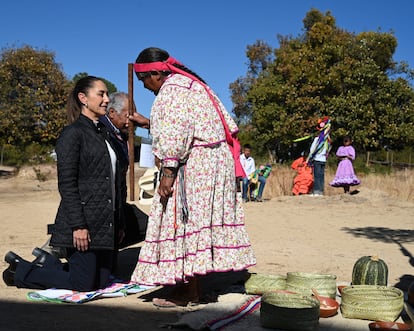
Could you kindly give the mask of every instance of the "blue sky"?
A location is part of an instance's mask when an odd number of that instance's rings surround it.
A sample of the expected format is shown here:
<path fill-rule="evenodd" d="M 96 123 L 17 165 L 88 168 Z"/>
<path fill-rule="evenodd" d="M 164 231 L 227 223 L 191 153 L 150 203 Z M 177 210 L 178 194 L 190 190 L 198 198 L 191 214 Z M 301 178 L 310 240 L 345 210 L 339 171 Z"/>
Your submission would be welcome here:
<path fill-rule="evenodd" d="M 315 8 L 323 12 L 329 10 L 336 19 L 337 26 L 351 32 L 376 31 L 388 32 L 393 31 L 399 43 L 393 60 L 409 62 L 410 67 L 414 67 L 414 44 L 412 40 L 414 4 L 412 0 L 216 0 L 201 1 L 195 0 L 158 1 L 126 0 L 111 1 L 105 0 L 72 0 L 68 1 L 52 0 L 4 0 L 0 6 L 2 14 L 0 21 L 0 48 L 28 46 L 53 51 L 69 79 L 79 72 L 87 72 L 92 75 L 103 77 L 115 84 L 119 90 L 128 92 L 127 64 L 133 62 L 140 51 L 148 46 L 156 46 L 165 49 L 173 56 L 204 78 L 220 97 L 228 110 L 232 109 L 229 88 L 229 84 L 245 74 L 247 69 L 246 47 L 261 39 L 274 47 L 278 47 L 276 35 L 297 36 L 303 32 L 303 18 L 310 9 Z M 134 78 L 134 96 L 138 111 L 148 116 L 154 96 L 142 87 L 141 83 Z"/>

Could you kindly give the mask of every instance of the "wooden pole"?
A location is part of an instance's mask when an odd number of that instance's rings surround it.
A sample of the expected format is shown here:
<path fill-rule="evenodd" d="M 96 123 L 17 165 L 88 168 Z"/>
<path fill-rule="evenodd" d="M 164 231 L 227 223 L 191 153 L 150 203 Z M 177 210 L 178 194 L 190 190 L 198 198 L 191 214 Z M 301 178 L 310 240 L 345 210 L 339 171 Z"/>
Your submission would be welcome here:
<path fill-rule="evenodd" d="M 135 187 L 134 164 L 134 156 L 135 152 L 134 145 L 135 127 L 131 120 L 129 121 L 128 132 L 128 138 L 129 160 L 129 185 L 130 201 L 135 201 Z M 129 62 L 128 67 L 128 94 L 129 108 L 128 112 L 131 116 L 135 111 L 133 94 L 133 64 Z"/>

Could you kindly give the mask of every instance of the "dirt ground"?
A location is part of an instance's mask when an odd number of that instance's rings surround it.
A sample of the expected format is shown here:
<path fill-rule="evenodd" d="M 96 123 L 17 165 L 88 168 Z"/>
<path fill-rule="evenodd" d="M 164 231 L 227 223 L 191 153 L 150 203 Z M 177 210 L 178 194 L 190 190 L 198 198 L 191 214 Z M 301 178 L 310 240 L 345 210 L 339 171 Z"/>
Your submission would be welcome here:
<path fill-rule="evenodd" d="M 414 280 L 414 231 L 413 227 L 414 213 L 414 204 L 392 199 L 383 192 L 370 191 L 361 186 L 357 195 L 338 194 L 324 197 L 299 196 L 287 196 L 270 199 L 262 203 L 245 203 L 246 225 L 257 259 L 257 265 L 248 271 L 275 274 L 284 274 L 295 271 L 336 274 L 338 283 L 351 281 L 352 267 L 358 258 L 365 255 L 378 255 L 387 263 L 389 270 L 388 283 L 406 290 L 409 283 Z M 134 294 L 121 298 L 106 298 L 78 305 L 72 304 L 33 303 L 26 296 L 29 290 L 9 287 L 0 282 L 0 330 L 76 330 L 159 330 L 160 323 L 175 321 L 184 308 L 175 309 L 157 309 L 147 299 L 156 294 L 158 289 L 143 295 Z M 51 179 L 44 181 L 37 180 L 33 170 L 29 168 L 12 177 L 4 176 L 6 172 L 1 171 L 0 184 L 0 254 L 6 254 L 10 249 L 25 258 L 32 259 L 31 252 L 34 247 L 42 245 L 46 239 L 46 224 L 53 222 L 59 201 L 56 178 L 52 169 L 41 170 Z M 120 260 L 120 272 L 126 275 L 134 268 L 139 250 L 139 244 L 122 250 Z M 137 201 L 132 201 L 147 214 L 149 207 L 140 205 Z M 4 270 L 8 265 L 1 257 L 0 267 Z"/>

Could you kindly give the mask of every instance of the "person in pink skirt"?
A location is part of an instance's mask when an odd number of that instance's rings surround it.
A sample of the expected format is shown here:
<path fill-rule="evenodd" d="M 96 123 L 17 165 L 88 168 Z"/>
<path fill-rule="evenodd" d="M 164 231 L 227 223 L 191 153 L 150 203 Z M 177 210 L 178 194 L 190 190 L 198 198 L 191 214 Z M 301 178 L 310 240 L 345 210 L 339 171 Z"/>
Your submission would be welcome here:
<path fill-rule="evenodd" d="M 350 187 L 352 186 L 359 185 L 361 182 L 355 174 L 352 162 L 355 160 L 355 150 L 352 145 L 352 140 L 350 136 L 345 136 L 343 139 L 343 146 L 339 147 L 336 153 L 336 155 L 340 161 L 334 178 L 330 183 L 331 186 L 336 187 L 344 187 L 344 193 L 350 193 Z"/>
<path fill-rule="evenodd" d="M 138 56 L 134 68 L 138 78 L 146 88 L 156 95 L 147 125 L 153 138 L 152 150 L 160 167 L 160 182 L 150 210 L 145 241 L 141 249 L 136 267 L 132 275 L 131 280 L 140 284 L 151 285 L 162 285 L 168 289 L 170 293 L 152 300 L 154 305 L 158 307 L 184 306 L 200 302 L 200 290 L 199 281 L 204 275 L 221 272 L 243 271 L 254 265 L 256 261 L 245 226 L 241 194 L 236 185 L 236 171 L 234 155 L 228 145 L 226 135 L 226 126 L 231 134 L 238 131 L 237 126 L 216 95 L 197 74 L 169 55 L 167 51 L 153 47 L 144 49 Z"/>

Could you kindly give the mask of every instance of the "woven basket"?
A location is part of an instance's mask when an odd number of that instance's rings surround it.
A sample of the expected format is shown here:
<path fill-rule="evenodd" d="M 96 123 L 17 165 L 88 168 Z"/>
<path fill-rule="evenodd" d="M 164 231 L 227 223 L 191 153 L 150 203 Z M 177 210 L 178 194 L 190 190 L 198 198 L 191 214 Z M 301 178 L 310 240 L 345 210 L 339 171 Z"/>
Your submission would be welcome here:
<path fill-rule="evenodd" d="M 282 290 L 286 289 L 286 276 L 279 275 L 259 274 L 251 274 L 249 279 L 246 281 L 245 286 L 246 293 L 251 294 L 261 295 L 267 291 Z"/>
<path fill-rule="evenodd" d="M 295 292 L 301 293 L 305 295 L 312 295 L 312 288 L 316 289 L 319 295 L 334 298 L 336 297 L 336 292 L 337 288 L 336 281 L 336 275 L 328 274 L 305 273 L 303 272 L 288 272 L 287 275 L 286 285 L 286 289 Z"/>
<path fill-rule="evenodd" d="M 319 325 L 319 301 L 312 297 L 298 294 L 294 294 L 274 292 L 267 292 L 261 297 L 260 318 L 260 322 L 262 327 L 289 330 L 313 331 L 318 329 Z"/>
<path fill-rule="evenodd" d="M 354 285 L 345 287 L 342 291 L 341 310 L 342 316 L 348 318 L 369 320 L 378 321 L 394 321 L 398 318 L 402 311 L 404 303 L 404 294 L 400 289 L 393 287 L 370 285 Z"/>

